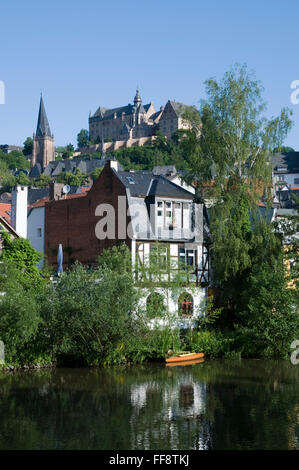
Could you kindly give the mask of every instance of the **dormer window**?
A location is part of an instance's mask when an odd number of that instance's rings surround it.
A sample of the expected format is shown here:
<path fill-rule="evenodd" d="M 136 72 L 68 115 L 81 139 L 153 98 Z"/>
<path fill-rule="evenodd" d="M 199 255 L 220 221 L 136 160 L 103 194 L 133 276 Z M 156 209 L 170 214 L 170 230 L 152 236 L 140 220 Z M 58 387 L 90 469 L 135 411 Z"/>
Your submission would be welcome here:
<path fill-rule="evenodd" d="M 126 177 L 129 183 L 131 184 L 135 184 L 135 182 L 133 178 L 131 177 Z"/>
<path fill-rule="evenodd" d="M 162 227 L 171 229 L 180 228 L 189 228 L 190 226 L 191 209 L 192 203 L 187 203 L 171 201 L 157 201 L 156 206 L 156 223 L 158 227 Z"/>

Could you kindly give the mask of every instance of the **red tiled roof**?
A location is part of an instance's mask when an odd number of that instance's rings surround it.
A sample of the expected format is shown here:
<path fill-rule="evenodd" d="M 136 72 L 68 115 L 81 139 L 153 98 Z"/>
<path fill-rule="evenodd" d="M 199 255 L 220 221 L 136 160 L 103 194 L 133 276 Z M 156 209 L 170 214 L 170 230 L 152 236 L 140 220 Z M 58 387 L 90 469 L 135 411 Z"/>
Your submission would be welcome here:
<path fill-rule="evenodd" d="M 43 198 L 30 205 L 29 208 L 36 207 L 43 207 L 47 201 L 48 202 L 50 200 L 49 196 L 47 196 Z"/>
<path fill-rule="evenodd" d="M 299 186 L 295 186 L 297 187 L 292 187 L 289 189 L 294 190 L 299 190 Z"/>
<path fill-rule="evenodd" d="M 11 208 L 11 204 L 9 203 L 0 203 L 0 216 L 4 218 L 10 223 L 11 219 L 11 214 L 10 216 Z"/>
<path fill-rule="evenodd" d="M 76 194 L 66 194 L 64 199 L 60 199 L 58 200 L 72 199 L 76 198 L 85 197 L 90 189 L 91 188 L 86 188 L 82 187 L 81 189 L 82 193 Z M 30 208 L 41 207 L 45 206 L 45 203 L 50 201 L 50 197 L 48 196 L 47 196 L 37 201 L 29 206 Z"/>
<path fill-rule="evenodd" d="M 75 194 L 68 194 L 66 195 L 66 199 L 72 199 L 81 197 L 85 197 L 87 194 L 87 192 L 83 192 L 85 193 Z"/>

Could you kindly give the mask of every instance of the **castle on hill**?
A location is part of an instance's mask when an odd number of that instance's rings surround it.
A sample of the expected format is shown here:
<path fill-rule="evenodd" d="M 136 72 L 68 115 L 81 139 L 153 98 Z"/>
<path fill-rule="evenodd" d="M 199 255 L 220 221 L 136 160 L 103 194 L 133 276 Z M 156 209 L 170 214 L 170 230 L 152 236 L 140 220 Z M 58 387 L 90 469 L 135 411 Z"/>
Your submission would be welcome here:
<path fill-rule="evenodd" d="M 98 151 L 102 151 L 103 157 L 105 152 L 114 150 L 124 147 L 129 147 L 133 145 L 144 145 L 148 144 L 153 140 L 157 130 L 159 130 L 166 136 L 170 138 L 176 130 L 190 127 L 188 123 L 183 119 L 182 115 L 187 106 L 181 103 L 169 100 L 164 107 L 160 107 L 159 111 L 156 111 L 152 102 L 143 105 L 138 88 L 133 103 L 126 106 L 110 109 L 100 106 L 94 114 L 89 116 L 89 133 L 90 139 L 99 143 L 90 146 L 85 149 L 80 149 L 82 154 L 85 150 L 92 153 Z M 33 148 L 30 177 L 38 177 L 55 159 L 54 135 L 51 132 L 42 96 L 41 97 L 36 132 L 33 136 Z"/>
<path fill-rule="evenodd" d="M 100 106 L 93 115 L 89 115 L 89 135 L 91 140 L 96 141 L 106 141 L 111 139 L 115 142 L 120 141 L 126 141 L 130 147 L 130 142 L 138 144 L 136 141 L 153 136 L 158 129 L 165 135 L 170 138 L 176 130 L 181 129 L 188 128 L 188 123 L 183 119 L 182 114 L 186 108 L 184 104 L 169 100 L 164 107 L 160 107 L 159 111 L 156 111 L 153 103 L 143 104 L 138 88 L 132 104 L 129 104 L 125 106 L 109 109 Z"/>

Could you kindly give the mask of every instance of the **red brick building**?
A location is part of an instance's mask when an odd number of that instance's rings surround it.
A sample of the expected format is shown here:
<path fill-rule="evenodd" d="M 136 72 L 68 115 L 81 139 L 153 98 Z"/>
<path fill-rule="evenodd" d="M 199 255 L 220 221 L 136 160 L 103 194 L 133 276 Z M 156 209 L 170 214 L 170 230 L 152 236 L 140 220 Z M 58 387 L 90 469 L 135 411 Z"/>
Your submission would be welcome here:
<path fill-rule="evenodd" d="M 78 195 L 76 193 L 72 199 L 69 195 L 66 199 L 53 200 L 46 203 L 45 224 L 45 253 L 49 264 L 56 266 L 58 245 L 61 243 L 63 248 L 64 264 L 65 267 L 77 260 L 87 265 L 92 265 L 97 262 L 98 257 L 104 249 L 108 248 L 118 243 L 118 230 L 116 224 L 116 240 L 99 240 L 95 234 L 95 226 L 101 217 L 95 215 L 96 207 L 100 204 L 110 204 L 115 208 L 116 218 L 118 217 L 118 196 L 126 196 L 126 189 L 110 166 L 114 163 L 109 161 L 103 170 L 100 176 L 88 192 Z M 130 239 L 123 240 L 130 246 Z"/>

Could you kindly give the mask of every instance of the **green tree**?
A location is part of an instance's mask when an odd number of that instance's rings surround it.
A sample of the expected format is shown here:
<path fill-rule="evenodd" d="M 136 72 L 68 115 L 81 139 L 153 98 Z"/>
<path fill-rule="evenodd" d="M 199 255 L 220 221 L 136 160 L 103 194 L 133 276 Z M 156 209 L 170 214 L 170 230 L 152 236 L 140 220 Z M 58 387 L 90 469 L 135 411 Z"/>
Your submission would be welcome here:
<path fill-rule="evenodd" d="M 43 188 L 48 186 L 51 182 L 52 180 L 50 176 L 48 175 L 42 174 L 38 179 L 34 180 L 34 185 L 35 187 L 39 187 Z"/>
<path fill-rule="evenodd" d="M 91 173 L 90 175 L 93 181 L 96 181 L 101 173 L 103 169 L 103 167 L 99 167 L 99 168 L 94 169 Z"/>
<path fill-rule="evenodd" d="M 3 240 L 2 260 L 9 263 L 15 267 L 24 281 L 34 279 L 37 283 L 41 279 L 39 273 L 38 269 L 36 265 L 42 258 L 42 254 L 38 252 L 32 247 L 28 239 L 20 238 L 12 239 L 8 233 L 2 231 L 1 235 Z"/>
<path fill-rule="evenodd" d="M 70 143 L 65 147 L 65 150 L 62 155 L 62 158 L 65 159 L 66 159 L 73 155 L 74 150 L 74 146 Z"/>
<path fill-rule="evenodd" d="M 195 183 L 199 196 L 208 198 L 214 203 L 210 210 L 210 228 L 213 240 L 212 256 L 215 279 L 220 287 L 225 285 L 227 301 L 234 304 L 234 295 L 240 278 L 252 266 L 251 247 L 252 233 L 248 216 L 255 211 L 262 196 L 267 200 L 268 190 L 271 184 L 271 168 L 270 161 L 273 148 L 280 145 L 291 127 L 290 113 L 288 109 L 283 109 L 279 117 L 268 120 L 263 115 L 266 106 L 262 98 L 262 87 L 253 74 L 249 72 L 245 66 L 236 65 L 224 75 L 223 79 L 219 81 L 213 79 L 206 81 L 206 89 L 207 99 L 200 104 L 200 122 L 193 119 L 191 131 L 187 132 L 182 144 L 185 151 L 189 166 L 187 181 Z"/>
<path fill-rule="evenodd" d="M 6 154 L 1 151 L 0 152 L 0 160 L 3 160 L 7 165 L 10 170 L 23 169 L 29 169 L 30 167 L 30 163 L 25 157 L 23 153 L 15 150 L 7 154 Z"/>
<path fill-rule="evenodd" d="M 282 146 L 280 147 L 276 147 L 273 149 L 273 153 L 278 153 L 291 152 L 295 152 L 295 151 L 292 147 L 286 146 Z"/>
<path fill-rule="evenodd" d="M 80 149 L 89 145 L 89 134 L 88 130 L 84 129 L 80 129 L 82 130 L 77 134 L 77 144 L 79 149 Z"/>
<path fill-rule="evenodd" d="M 131 271 L 121 270 L 104 262 L 91 273 L 79 264 L 74 265 L 73 269 L 64 273 L 54 286 L 49 286 L 49 292 L 42 308 L 44 323 L 44 336 L 49 338 L 49 346 L 57 357 L 71 357 L 75 360 L 90 364 L 102 363 L 108 355 L 116 351 L 120 351 L 117 360 L 122 360 L 121 344 L 136 331 L 138 320 L 133 314 L 138 303 L 138 294 L 133 284 L 133 279 Z M 114 248 L 113 255 L 117 265 L 121 266 L 123 262 L 123 250 L 118 252 Z"/>
<path fill-rule="evenodd" d="M 31 137 L 27 137 L 27 138 L 24 143 L 24 146 L 23 153 L 25 156 L 32 155 L 33 149 L 33 139 Z"/>
<path fill-rule="evenodd" d="M 238 302 L 238 324 L 237 331 L 241 334 L 241 338 L 246 347 L 244 353 L 257 356 L 286 357 L 290 354 L 290 345 L 293 340 L 297 339 L 299 334 L 298 295 L 295 289 L 287 288 L 289 277 L 285 261 L 285 255 L 281 241 L 270 224 L 259 218 L 255 223 L 255 228 L 251 248 L 252 266 L 247 276 L 243 276 Z"/>
<path fill-rule="evenodd" d="M 25 186 L 29 186 L 31 183 L 30 179 L 28 177 L 24 172 L 20 171 L 18 175 L 15 178 L 15 184 L 18 185 Z"/>
<path fill-rule="evenodd" d="M 2 294 L 0 301 L 0 337 L 5 345 L 5 354 L 6 362 L 13 362 L 22 363 L 30 361 L 35 358 L 33 343 L 35 340 L 39 324 L 41 323 L 39 304 L 37 297 L 37 285 L 32 279 L 27 277 L 26 282 L 22 276 L 24 272 L 17 267 L 19 263 L 19 259 L 17 264 L 9 262 L 4 255 L 0 268 L 0 286 Z"/>

